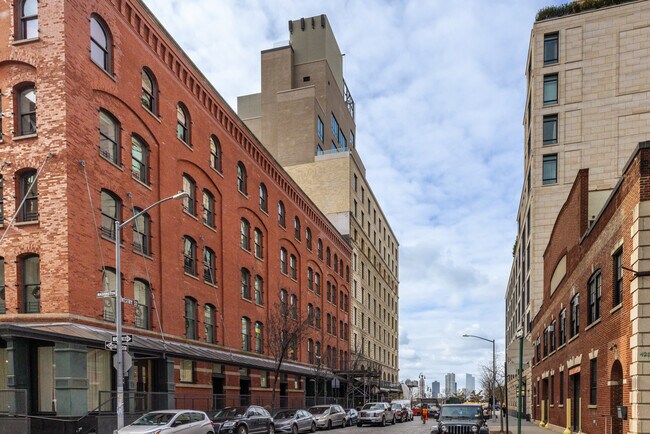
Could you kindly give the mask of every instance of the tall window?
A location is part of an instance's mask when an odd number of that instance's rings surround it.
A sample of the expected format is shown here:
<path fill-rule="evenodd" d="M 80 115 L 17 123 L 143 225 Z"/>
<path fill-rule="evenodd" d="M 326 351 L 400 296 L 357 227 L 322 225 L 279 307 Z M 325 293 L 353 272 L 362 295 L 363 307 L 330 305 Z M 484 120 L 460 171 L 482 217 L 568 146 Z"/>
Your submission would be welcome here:
<path fill-rule="evenodd" d="M 318 137 L 321 143 L 325 142 L 324 141 L 324 128 L 323 123 L 319 115 L 317 118 L 317 131 Z"/>
<path fill-rule="evenodd" d="M 281 248 L 280 251 L 280 259 L 281 271 L 283 274 L 287 274 L 287 251 L 285 248 Z"/>
<path fill-rule="evenodd" d="M 38 37 L 38 0 L 22 0 L 20 3 L 20 31 L 17 39 L 33 39 Z"/>
<path fill-rule="evenodd" d="M 204 280 L 207 283 L 214 284 L 216 283 L 215 268 L 215 252 L 211 249 L 207 247 L 204 247 L 204 257 L 203 262 L 204 266 L 203 270 Z"/>
<path fill-rule="evenodd" d="M 307 249 L 311 250 L 312 248 L 312 233 L 310 228 L 308 226 L 305 231 L 305 237 L 306 245 Z"/>
<path fill-rule="evenodd" d="M 6 313 L 6 306 L 5 277 L 5 273 L 4 268 L 5 262 L 3 257 L 0 257 L 0 314 Z"/>
<path fill-rule="evenodd" d="M 310 302 L 307 307 L 307 320 L 309 325 L 312 326 L 314 325 L 314 307 Z"/>
<path fill-rule="evenodd" d="M 553 33 L 549 34 L 544 34 L 544 65 L 553 64 L 558 62 L 558 55 L 559 51 L 558 46 L 559 33 Z"/>
<path fill-rule="evenodd" d="M 263 305 L 264 304 L 263 299 L 263 280 L 261 276 L 256 274 L 254 284 L 255 299 L 255 303 L 259 305 Z"/>
<path fill-rule="evenodd" d="M 282 201 L 278 201 L 278 222 L 280 226 L 284 227 L 286 226 L 285 219 L 285 209 L 284 205 Z"/>
<path fill-rule="evenodd" d="M 214 306 L 210 304 L 206 304 L 204 307 L 204 321 L 205 335 L 205 339 L 207 343 L 216 343 L 216 310 Z"/>
<path fill-rule="evenodd" d="M 254 234 L 255 256 L 260 259 L 264 258 L 263 257 L 263 235 L 260 229 L 255 227 Z"/>
<path fill-rule="evenodd" d="M 18 128 L 20 136 L 24 135 L 35 134 L 37 129 L 36 118 L 36 88 L 32 85 L 28 85 L 21 88 L 18 94 L 18 104 L 19 114 L 18 118 L 19 122 Z"/>
<path fill-rule="evenodd" d="M 110 268 L 104 268 L 102 274 L 102 292 L 116 292 L 116 274 L 114 269 Z M 108 298 L 103 298 L 103 319 L 107 321 L 115 321 L 116 308 L 115 303 L 115 297 Z"/>
<path fill-rule="evenodd" d="M 543 118 L 543 145 L 547 145 L 554 144 L 558 143 L 558 114 L 552 114 L 550 115 L 545 115 Z"/>
<path fill-rule="evenodd" d="M 550 352 L 551 352 L 555 351 L 556 347 L 556 322 L 557 321 L 553 320 L 549 328 L 549 334 Z"/>
<path fill-rule="evenodd" d="M 149 156 L 149 149 L 145 142 L 140 138 L 136 136 L 132 136 L 132 174 L 133 178 L 147 185 L 149 181 L 149 172 L 148 168 Z"/>
<path fill-rule="evenodd" d="M 18 215 L 18 220 L 22 222 L 34 221 L 38 221 L 38 192 L 36 175 L 38 171 L 34 170 L 28 170 L 19 175 L 19 182 L 20 194 L 16 203 L 17 207 L 24 199 L 25 201 Z"/>
<path fill-rule="evenodd" d="M 241 320 L 242 328 L 242 349 L 245 351 L 250 351 L 251 347 L 250 346 L 250 319 L 246 317 L 242 317 L 242 322 Z"/>
<path fill-rule="evenodd" d="M 101 202 L 102 224 L 101 231 L 103 236 L 110 239 L 115 240 L 116 236 L 115 229 L 115 222 L 120 219 L 121 213 L 121 201 L 115 194 L 106 190 L 101 190 Z"/>
<path fill-rule="evenodd" d="M 243 194 L 247 195 L 247 174 L 246 169 L 243 163 L 242 162 L 238 162 L 237 169 L 237 187 L 239 191 Z"/>
<path fill-rule="evenodd" d="M 93 15 L 90 20 L 90 41 L 91 49 L 90 51 L 91 59 L 106 72 L 111 73 L 111 56 L 112 52 L 110 35 L 105 24 L 102 19 L 97 16 Z"/>
<path fill-rule="evenodd" d="M 141 98 L 141 103 L 143 107 L 144 107 L 152 113 L 157 115 L 157 92 L 158 94 L 157 84 L 154 76 L 152 72 L 147 68 L 143 68 L 141 72 L 142 91 Z"/>
<path fill-rule="evenodd" d="M 543 185 L 553 184 L 557 184 L 557 154 L 550 155 L 543 155 Z"/>
<path fill-rule="evenodd" d="M 183 207 L 185 211 L 192 215 L 196 215 L 196 184 L 194 180 L 188 175 L 184 174 L 182 178 L 182 186 L 183 192 L 187 192 L 188 196 L 183 198 Z"/>
<path fill-rule="evenodd" d="M 622 249 L 619 249 L 613 256 L 614 277 L 613 292 L 613 306 L 617 306 L 622 303 L 623 297 L 623 275 L 622 271 L 623 253 Z"/>
<path fill-rule="evenodd" d="M 590 392 L 589 405 L 597 405 L 597 385 L 598 381 L 597 366 L 597 358 L 590 359 Z"/>
<path fill-rule="evenodd" d="M 255 323 L 255 352 L 259 354 L 263 354 L 263 324 L 259 321 Z"/>
<path fill-rule="evenodd" d="M 196 300 L 190 297 L 185 297 L 185 334 L 186 338 L 191 339 L 197 339 L 197 304 Z"/>
<path fill-rule="evenodd" d="M 242 298 L 249 300 L 251 299 L 250 284 L 250 273 L 248 269 L 242 267 L 241 272 L 241 292 Z"/>
<path fill-rule="evenodd" d="M 599 270 L 592 276 L 589 282 L 588 297 L 589 308 L 588 309 L 588 324 L 592 323 L 600 318 L 601 285 L 601 274 Z"/>
<path fill-rule="evenodd" d="M 327 266 L 331 266 L 331 252 L 329 246 L 326 249 L 326 264 Z"/>
<path fill-rule="evenodd" d="M 559 402 L 560 404 L 564 404 L 564 371 L 560 371 L 559 374 Z"/>
<path fill-rule="evenodd" d="M 291 254 L 289 263 L 290 269 L 290 276 L 293 280 L 297 279 L 297 260 L 295 255 Z"/>
<path fill-rule="evenodd" d="M 576 336 L 579 332 L 579 294 L 576 294 L 571 300 L 570 306 L 571 310 L 570 323 L 570 337 Z"/>
<path fill-rule="evenodd" d="M 21 258 L 22 279 L 23 313 L 40 313 L 40 292 L 41 288 L 40 277 L 40 257 L 37 255 L 29 255 Z"/>
<path fill-rule="evenodd" d="M 559 346 L 565 345 L 566 341 L 566 309 L 564 309 L 560 312 L 559 319 Z"/>
<path fill-rule="evenodd" d="M 291 317 L 293 320 L 297 320 L 297 298 L 295 294 L 290 295 L 290 313 Z"/>
<path fill-rule="evenodd" d="M 314 276 L 314 290 L 316 294 L 316 295 L 320 295 L 321 291 L 321 280 L 320 275 L 317 271 Z"/>
<path fill-rule="evenodd" d="M 133 223 L 133 247 L 134 251 L 142 253 L 146 255 L 151 255 L 151 218 L 146 212 L 135 219 Z M 141 212 L 136 207 L 135 212 Z"/>
<path fill-rule="evenodd" d="M 210 138 L 210 163 L 212 168 L 220 172 L 222 171 L 222 154 L 221 145 L 219 140 L 214 134 Z"/>
<path fill-rule="evenodd" d="M 100 151 L 100 155 L 115 164 L 120 165 L 120 126 L 116 119 L 110 114 L 102 110 L 99 113 L 99 127 L 100 141 L 99 145 Z"/>
<path fill-rule="evenodd" d="M 310 337 L 308 340 L 307 350 L 308 356 L 308 363 L 310 364 L 314 364 L 314 343 L 312 339 Z"/>
<path fill-rule="evenodd" d="M 543 101 L 543 105 L 553 105 L 558 103 L 558 74 L 550 74 L 544 76 Z"/>
<path fill-rule="evenodd" d="M 321 327 L 321 311 L 319 307 L 316 307 L 315 310 L 315 327 L 318 329 L 322 328 Z"/>
<path fill-rule="evenodd" d="M 323 244 L 321 239 L 319 238 L 317 242 L 317 255 L 320 260 L 323 260 Z"/>
<path fill-rule="evenodd" d="M 203 193 L 203 223 L 209 227 L 215 228 L 215 199 L 211 192 L 204 190 Z"/>
<path fill-rule="evenodd" d="M 331 115 L 331 128 L 333 136 L 335 140 L 338 140 L 339 134 L 339 124 L 333 113 Z"/>
<path fill-rule="evenodd" d="M 242 218 L 240 221 L 240 245 L 244 250 L 250 251 L 250 224 L 247 220 Z"/>
<path fill-rule="evenodd" d="M 196 256 L 196 242 L 190 236 L 184 236 L 184 272 L 191 275 L 195 276 L 197 275 Z"/>
<path fill-rule="evenodd" d="M 259 187 L 259 206 L 262 211 L 267 212 L 268 212 L 268 196 L 267 189 L 265 185 L 266 184 L 261 183 Z"/>
<path fill-rule="evenodd" d="M 177 106 L 177 138 L 189 145 L 190 143 L 190 120 L 188 112 L 184 104 L 179 102 Z"/>
<path fill-rule="evenodd" d="M 284 316 L 288 315 L 288 294 L 286 290 L 285 289 L 281 289 L 280 294 L 281 308 L 281 312 Z"/>
<path fill-rule="evenodd" d="M 151 326 L 150 321 L 150 288 L 148 282 L 138 279 L 134 280 L 134 300 L 138 303 L 135 307 L 135 326 L 142 329 L 150 329 Z"/>
<path fill-rule="evenodd" d="M 299 218 L 297 217 L 298 216 L 294 217 L 294 237 L 296 240 L 300 240 L 301 238 L 301 226 Z"/>
<path fill-rule="evenodd" d="M 310 267 L 308 267 L 307 272 L 307 286 L 308 290 L 313 290 L 313 282 L 314 276 L 313 269 Z"/>

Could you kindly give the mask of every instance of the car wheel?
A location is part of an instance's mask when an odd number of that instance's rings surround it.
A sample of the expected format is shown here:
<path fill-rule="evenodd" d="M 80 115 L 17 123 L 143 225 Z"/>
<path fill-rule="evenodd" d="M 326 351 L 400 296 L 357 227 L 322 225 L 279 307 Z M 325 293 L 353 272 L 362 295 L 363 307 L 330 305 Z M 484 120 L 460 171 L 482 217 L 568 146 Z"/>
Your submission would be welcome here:
<path fill-rule="evenodd" d="M 292 434 L 298 434 L 299 432 L 298 426 L 294 424 L 292 427 Z"/>
<path fill-rule="evenodd" d="M 275 429 L 274 425 L 271 424 L 269 427 L 269 434 L 275 434 Z"/>
<path fill-rule="evenodd" d="M 395 425 L 396 423 L 396 418 L 393 414 L 392 425 Z"/>
<path fill-rule="evenodd" d="M 248 430 L 246 426 L 244 425 L 240 425 L 237 429 L 237 434 L 247 434 L 248 432 Z"/>
<path fill-rule="evenodd" d="M 316 432 L 317 428 L 316 424 L 314 423 L 312 423 L 311 427 L 311 431 L 312 433 Z"/>
<path fill-rule="evenodd" d="M 333 421 L 329 420 L 328 419 L 327 430 L 331 430 L 332 428 L 332 422 Z"/>
<path fill-rule="evenodd" d="M 387 426 L 386 425 L 386 420 L 384 416 L 382 416 L 381 425 L 383 427 Z"/>

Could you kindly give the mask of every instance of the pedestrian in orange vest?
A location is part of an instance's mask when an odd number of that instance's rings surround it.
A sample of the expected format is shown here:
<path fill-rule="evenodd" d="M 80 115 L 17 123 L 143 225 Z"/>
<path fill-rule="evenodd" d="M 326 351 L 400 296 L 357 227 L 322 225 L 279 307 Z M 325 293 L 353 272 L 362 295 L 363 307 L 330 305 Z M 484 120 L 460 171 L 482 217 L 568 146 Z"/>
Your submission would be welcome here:
<path fill-rule="evenodd" d="M 423 404 L 422 407 L 422 411 L 421 415 L 422 423 L 425 424 L 428 420 L 428 409 L 426 406 L 426 404 Z"/>

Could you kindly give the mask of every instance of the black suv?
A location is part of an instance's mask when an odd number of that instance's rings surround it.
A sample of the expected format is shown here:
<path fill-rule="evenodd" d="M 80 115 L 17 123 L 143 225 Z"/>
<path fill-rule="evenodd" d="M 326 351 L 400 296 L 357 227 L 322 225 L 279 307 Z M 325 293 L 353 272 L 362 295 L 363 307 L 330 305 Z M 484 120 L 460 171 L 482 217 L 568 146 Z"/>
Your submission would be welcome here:
<path fill-rule="evenodd" d="M 489 434 L 489 430 L 483 413 L 483 409 L 481 405 L 462 404 L 449 404 L 441 406 L 439 417 L 434 423 L 431 430 L 431 434 L 453 433 L 458 434 Z"/>
<path fill-rule="evenodd" d="M 242 433 L 253 434 L 275 434 L 275 428 L 272 417 L 267 410 L 259 406 L 252 405 L 247 407 L 226 407 L 218 411 L 212 418 L 216 432 L 222 434 L 238 434 Z"/>

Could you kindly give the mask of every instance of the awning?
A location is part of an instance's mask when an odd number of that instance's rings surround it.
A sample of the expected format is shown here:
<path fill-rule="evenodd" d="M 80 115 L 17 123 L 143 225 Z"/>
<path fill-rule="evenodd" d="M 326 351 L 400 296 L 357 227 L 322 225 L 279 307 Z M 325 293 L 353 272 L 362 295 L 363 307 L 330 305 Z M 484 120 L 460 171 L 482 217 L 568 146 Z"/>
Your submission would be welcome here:
<path fill-rule="evenodd" d="M 253 356 L 211 347 L 175 341 L 163 341 L 159 338 L 138 335 L 129 330 L 128 334 L 133 335 L 133 342 L 128 344 L 129 351 L 154 355 L 164 355 L 236 366 L 273 371 L 276 365 L 274 360 L 259 355 Z M 61 322 L 55 323 L 0 323 L 0 337 L 18 337 L 69 342 L 95 347 L 104 348 L 104 343 L 111 341 L 114 331 L 82 324 Z M 322 378 L 330 379 L 334 376 L 331 371 L 323 371 L 322 366 L 317 374 L 315 369 L 308 366 L 284 361 L 280 372 L 308 376 L 318 376 Z"/>

